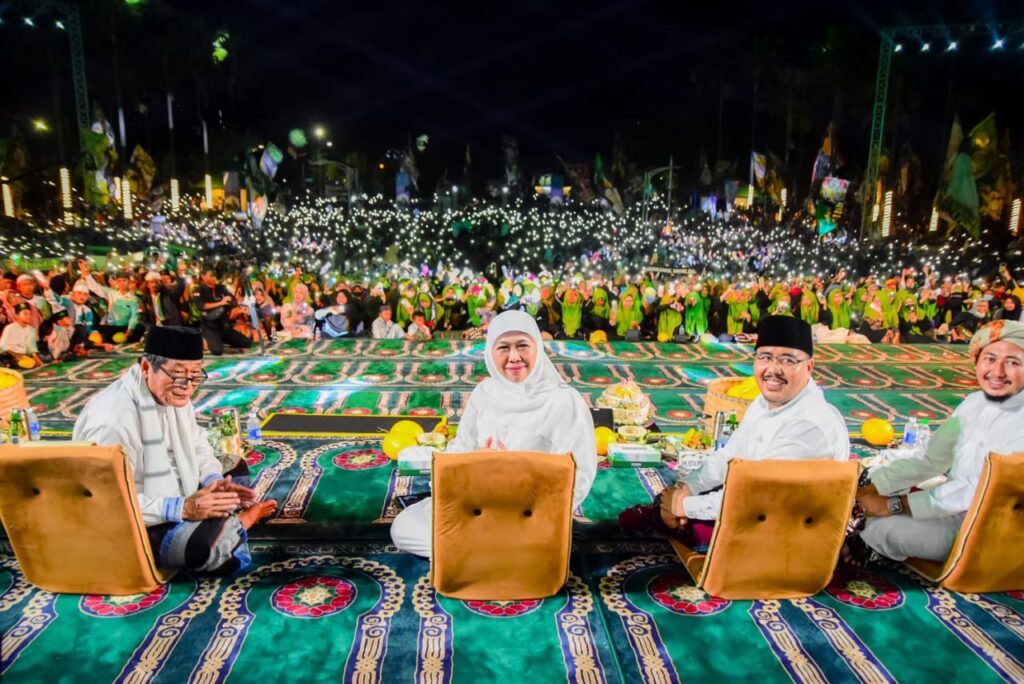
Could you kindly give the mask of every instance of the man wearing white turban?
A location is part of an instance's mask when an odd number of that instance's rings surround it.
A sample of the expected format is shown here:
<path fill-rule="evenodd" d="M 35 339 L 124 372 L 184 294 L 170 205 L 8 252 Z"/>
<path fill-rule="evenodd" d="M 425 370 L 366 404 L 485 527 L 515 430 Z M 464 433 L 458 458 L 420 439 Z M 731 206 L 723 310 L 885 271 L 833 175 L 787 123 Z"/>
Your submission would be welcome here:
<path fill-rule="evenodd" d="M 545 353 L 539 329 L 533 317 L 522 311 L 506 311 L 495 317 L 488 328 L 484 352 L 486 366 L 490 376 L 474 389 L 463 413 L 456 438 L 448 445 L 446 452 L 465 452 L 483 449 L 504 449 L 518 451 L 536 451 L 557 454 L 571 453 L 576 463 L 574 506 L 580 505 L 589 492 L 597 470 L 596 447 L 593 422 L 590 411 L 580 394 L 564 382 Z M 429 498 L 412 505 L 397 516 L 391 528 L 392 538 L 398 549 L 429 558 L 431 552 L 432 503 Z"/>

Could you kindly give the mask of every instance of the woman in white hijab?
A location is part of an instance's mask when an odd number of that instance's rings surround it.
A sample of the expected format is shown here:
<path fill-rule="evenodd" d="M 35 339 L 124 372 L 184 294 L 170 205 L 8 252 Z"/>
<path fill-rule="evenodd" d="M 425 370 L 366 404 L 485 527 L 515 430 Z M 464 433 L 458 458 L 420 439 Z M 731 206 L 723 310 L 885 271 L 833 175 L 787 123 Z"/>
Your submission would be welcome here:
<path fill-rule="evenodd" d="M 472 393 L 459 423 L 457 436 L 447 447 L 446 452 L 469 452 L 487 448 L 554 453 L 571 452 L 576 463 L 574 506 L 579 506 L 588 495 L 596 473 L 597 461 L 593 420 L 589 409 L 580 394 L 564 382 L 545 353 L 538 326 L 532 316 L 524 312 L 511 310 L 496 316 L 488 328 L 484 352 L 485 361 L 490 377 L 479 384 Z M 397 516 L 391 528 L 392 541 L 401 550 L 428 558 L 431 552 L 432 502 L 429 498 L 412 505 Z"/>

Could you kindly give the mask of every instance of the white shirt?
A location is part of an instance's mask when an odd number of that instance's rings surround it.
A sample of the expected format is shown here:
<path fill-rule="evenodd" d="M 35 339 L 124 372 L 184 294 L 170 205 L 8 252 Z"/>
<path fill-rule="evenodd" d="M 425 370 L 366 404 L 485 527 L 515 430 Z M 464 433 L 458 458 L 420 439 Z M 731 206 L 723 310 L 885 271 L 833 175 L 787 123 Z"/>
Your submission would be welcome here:
<path fill-rule="evenodd" d="M 178 459 L 170 447 L 169 432 L 170 408 L 158 405 L 158 417 L 162 430 L 162 442 L 165 448 L 156 462 L 145 463 L 139 412 L 132 402 L 126 386 L 132 373 L 127 373 L 90 399 L 76 421 L 71 439 L 94 442 L 100 445 L 120 444 L 132 466 L 140 508 L 145 526 L 150 526 L 167 522 L 180 522 L 184 498 L 195 492 L 183 490 Z M 193 406 L 189 404 L 183 409 L 176 409 L 186 412 L 191 429 L 197 480 L 203 487 L 221 476 L 222 467 L 207 439 L 206 431 L 195 422 Z"/>
<path fill-rule="evenodd" d="M 686 517 L 698 520 L 717 520 L 721 507 L 723 491 L 709 491 L 724 484 L 729 461 L 734 458 L 749 460 L 784 460 L 823 459 L 845 461 L 850 457 L 850 445 L 847 427 L 841 415 L 836 408 L 826 402 L 823 392 L 813 380 L 809 379 L 804 389 L 793 399 L 780 407 L 771 410 L 763 396 L 759 396 L 749 407 L 736 431 L 722 448 L 717 451 L 697 470 L 685 476 L 683 481 L 694 495 L 684 498 L 683 503 Z"/>
<path fill-rule="evenodd" d="M 929 442 L 927 452 L 918 458 L 901 459 L 872 472 L 871 479 L 880 494 L 889 496 L 906 490 L 938 475 L 946 475 L 946 481 L 937 487 L 908 494 L 911 515 L 917 519 L 941 518 L 964 512 L 969 508 L 977 488 L 985 460 L 989 452 L 1008 454 L 1024 450 L 1024 392 L 1020 392 L 1003 402 L 990 401 L 981 391 L 970 394 L 956 409 L 949 420 L 936 431 Z"/>
<path fill-rule="evenodd" d="M 0 351 L 28 355 L 38 353 L 38 330 L 31 325 L 23 325 L 17 322 L 12 322 L 3 328 L 3 331 L 0 335 Z"/>

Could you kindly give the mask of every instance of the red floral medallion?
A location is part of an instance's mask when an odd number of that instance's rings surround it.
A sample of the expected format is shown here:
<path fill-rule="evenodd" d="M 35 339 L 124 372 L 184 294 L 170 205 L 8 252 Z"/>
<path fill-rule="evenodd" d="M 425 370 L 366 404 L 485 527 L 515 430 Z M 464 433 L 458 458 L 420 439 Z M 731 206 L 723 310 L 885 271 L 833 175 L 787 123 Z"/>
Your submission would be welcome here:
<path fill-rule="evenodd" d="M 935 413 L 929 411 L 921 410 L 910 410 L 910 415 L 921 418 L 932 420 L 937 417 Z"/>
<path fill-rule="evenodd" d="M 692 419 L 694 415 L 691 411 L 683 410 L 670 410 L 665 413 L 670 418 L 684 420 Z"/>
<path fill-rule="evenodd" d="M 870 411 L 858 410 L 851 411 L 851 416 L 855 418 L 864 420 L 877 417 L 877 414 Z"/>
<path fill-rule="evenodd" d="M 436 409 L 424 407 L 411 409 L 409 412 L 410 415 L 419 416 L 431 416 L 439 414 Z"/>
<path fill-rule="evenodd" d="M 862 569 L 841 567 L 837 570 L 825 591 L 838 601 L 867 610 L 887 610 L 900 607 L 904 601 L 904 594 L 898 587 L 888 580 L 876 574 Z"/>
<path fill-rule="evenodd" d="M 1007 596 L 1016 600 L 1020 601 L 1024 601 L 1024 590 L 1015 590 L 1007 592 Z"/>
<path fill-rule="evenodd" d="M 443 376 L 435 374 L 429 374 L 427 375 L 423 375 L 419 376 L 419 380 L 426 382 L 437 382 L 443 380 Z"/>
<path fill-rule="evenodd" d="M 695 586 L 693 582 L 689 577 L 677 572 L 670 572 L 656 577 L 649 583 L 647 591 L 650 597 L 658 604 L 675 613 L 683 615 L 703 616 L 722 612 L 732 604 L 729 600 L 709 595 L 701 589 Z"/>
<path fill-rule="evenodd" d="M 284 407 L 278 410 L 279 413 L 290 414 L 303 414 L 307 413 L 307 409 L 300 407 Z"/>
<path fill-rule="evenodd" d="M 270 373 L 257 373 L 252 375 L 253 380 L 263 381 L 268 380 L 273 380 L 277 378 L 276 374 Z"/>
<path fill-rule="evenodd" d="M 542 604 L 544 600 L 533 599 L 517 601 L 481 601 L 475 600 L 462 602 L 471 611 L 484 616 L 501 618 L 518 617 L 534 611 Z"/>
<path fill-rule="evenodd" d="M 107 371 L 96 371 L 94 372 L 86 373 L 84 377 L 88 379 L 99 379 L 106 378 L 111 376 L 111 372 Z"/>
<path fill-rule="evenodd" d="M 380 467 L 389 464 L 391 461 L 385 453 L 379 450 L 373 449 L 361 449 L 344 452 L 336 456 L 332 460 L 334 464 L 340 468 L 348 470 L 365 470 Z"/>
<path fill-rule="evenodd" d="M 858 378 L 853 381 L 857 384 L 864 386 L 872 386 L 876 384 L 876 381 L 866 378 Z"/>
<path fill-rule="evenodd" d="M 659 377 L 650 377 L 648 378 L 644 378 L 640 381 L 645 384 L 654 385 L 663 385 L 667 383 L 666 379 Z"/>
<path fill-rule="evenodd" d="M 308 380 L 317 382 L 321 382 L 329 380 L 333 378 L 334 376 L 328 374 L 324 374 L 313 374 L 308 376 Z"/>
<path fill-rule="evenodd" d="M 123 617 L 145 611 L 164 600 L 170 591 L 170 585 L 164 584 L 148 594 L 141 594 L 126 596 L 84 595 L 80 601 L 80 611 L 98 617 Z"/>
<path fill-rule="evenodd" d="M 261 464 L 266 458 L 262 452 L 254 450 L 249 452 L 245 456 L 245 462 L 250 468 Z"/>
<path fill-rule="evenodd" d="M 271 606 L 278 612 L 290 617 L 309 619 L 316 619 L 341 612 L 352 604 L 356 596 L 356 587 L 350 581 L 338 578 L 325 576 L 315 576 L 301 579 L 278 588 L 271 596 Z"/>
<path fill-rule="evenodd" d="M 350 407 L 352 408 L 347 408 L 342 411 L 342 414 L 347 415 L 371 415 L 371 410 L 367 408 L 359 407 Z"/>
<path fill-rule="evenodd" d="M 612 379 L 604 376 L 596 376 L 591 379 L 592 382 L 598 384 L 608 384 L 612 383 Z"/>

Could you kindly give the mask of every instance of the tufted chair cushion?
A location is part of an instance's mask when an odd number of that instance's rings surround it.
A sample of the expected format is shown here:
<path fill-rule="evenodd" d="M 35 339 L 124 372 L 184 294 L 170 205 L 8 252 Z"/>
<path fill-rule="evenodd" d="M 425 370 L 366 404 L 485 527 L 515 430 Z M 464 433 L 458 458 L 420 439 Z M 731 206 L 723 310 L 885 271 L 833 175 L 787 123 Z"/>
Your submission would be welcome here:
<path fill-rule="evenodd" d="M 0 516 L 25 577 L 35 585 L 52 592 L 125 595 L 150 592 L 169 578 L 156 567 L 138 506 L 131 469 L 119 446 L 43 445 L 37 446 L 0 446 Z"/>
<path fill-rule="evenodd" d="M 694 580 L 710 594 L 729 599 L 780 599 L 810 596 L 822 590 L 830 580 L 842 546 L 856 491 L 859 465 L 854 461 L 812 460 L 773 460 L 749 461 L 735 459 L 730 462 L 724 489 L 722 509 L 706 554 L 702 554 L 676 541 L 671 541 Z"/>
<path fill-rule="evenodd" d="M 567 579 L 571 541 L 572 510 L 575 464 L 571 454 L 552 454 L 532 452 L 482 451 L 463 453 L 435 453 L 432 470 L 433 538 L 431 572 L 434 586 L 441 595 L 468 600 L 516 600 L 548 597 L 558 592 Z"/>
<path fill-rule="evenodd" d="M 950 590 L 963 593 L 986 593 L 1024 589 L 1024 482 L 1024 451 L 1007 456 L 995 453 L 989 454 L 971 505 L 968 510 L 950 554 L 944 565 L 921 559 L 908 558 L 907 563 L 914 570 Z"/>

